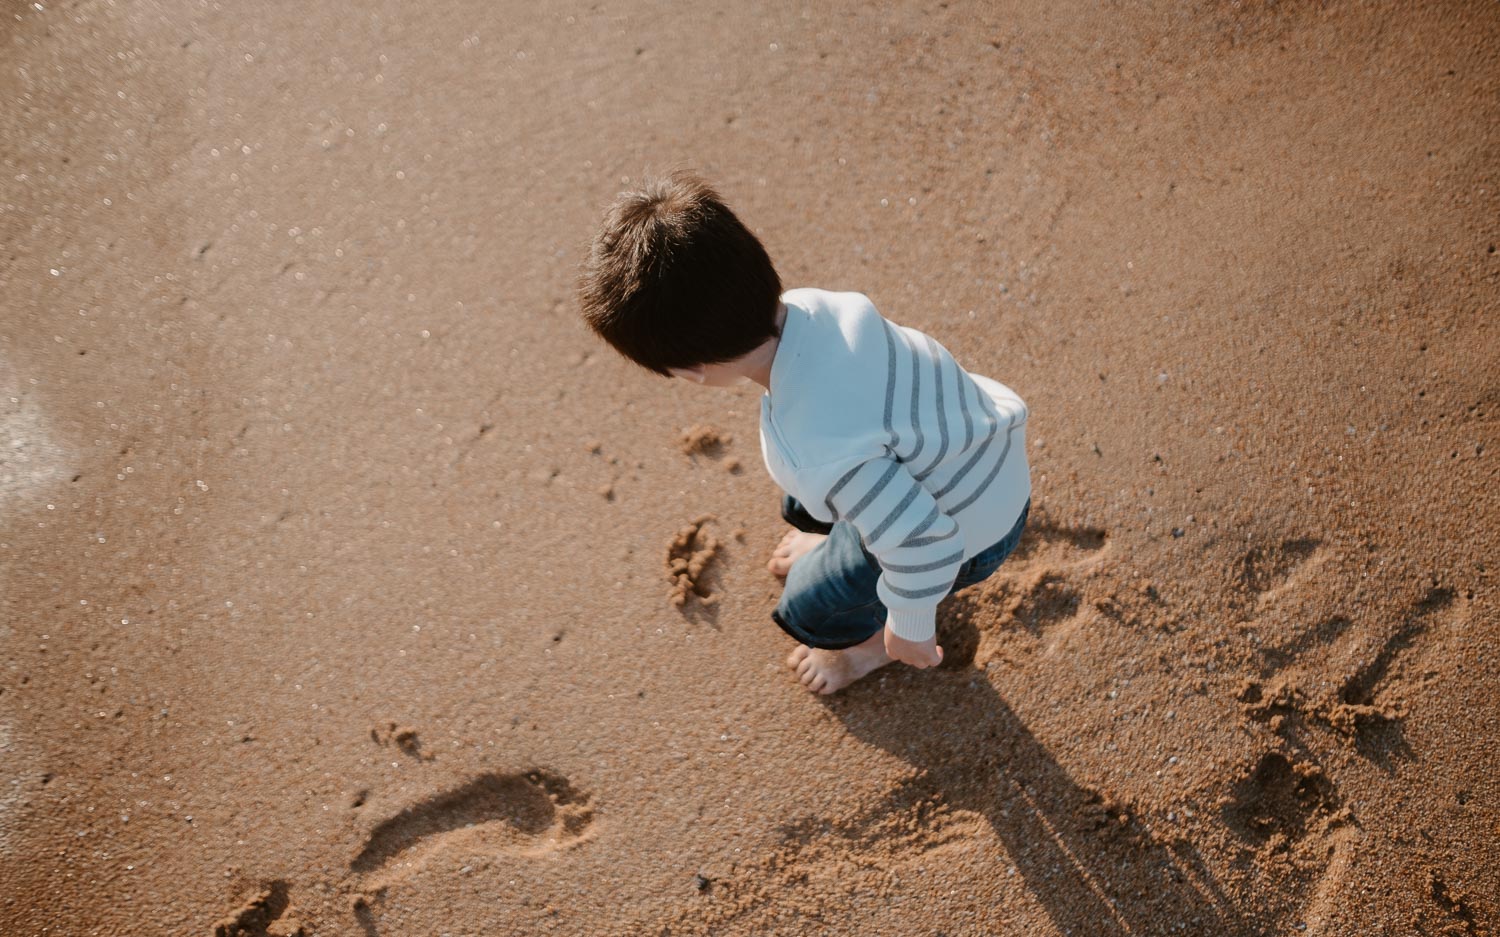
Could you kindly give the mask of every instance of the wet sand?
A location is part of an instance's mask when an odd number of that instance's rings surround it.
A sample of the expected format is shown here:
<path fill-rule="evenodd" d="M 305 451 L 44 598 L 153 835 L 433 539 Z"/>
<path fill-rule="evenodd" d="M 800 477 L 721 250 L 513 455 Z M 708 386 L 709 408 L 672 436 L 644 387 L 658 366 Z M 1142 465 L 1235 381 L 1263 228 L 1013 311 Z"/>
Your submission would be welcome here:
<path fill-rule="evenodd" d="M 0 40 L 0 933 L 22 935 L 813 934 L 1493 934 L 1500 911 L 1495 474 L 1500 231 L 1500 8 L 1485 3 L 1390 6 L 1230 3 L 1101 9 L 1097 4 L 772 6 L 674 15 L 644 4 L 542 8 L 472 2 L 212 5 L 6 3 Z M 763 564 L 784 529 L 755 445 L 756 396 L 669 384 L 616 360 L 577 321 L 571 286 L 599 211 L 629 179 L 682 164 L 704 172 L 765 241 L 787 285 L 857 290 L 1024 396 L 1032 410 L 1033 521 L 1021 551 L 995 578 L 943 606 L 938 671 L 890 667 L 833 699 L 809 696 L 781 665 L 791 644 L 768 618 L 780 588 Z"/>

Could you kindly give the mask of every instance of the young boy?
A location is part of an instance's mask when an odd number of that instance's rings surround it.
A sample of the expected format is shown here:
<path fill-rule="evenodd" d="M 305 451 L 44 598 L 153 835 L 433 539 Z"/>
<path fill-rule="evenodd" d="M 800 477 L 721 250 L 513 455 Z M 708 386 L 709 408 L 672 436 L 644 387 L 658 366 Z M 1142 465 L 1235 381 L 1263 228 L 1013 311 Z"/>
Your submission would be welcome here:
<path fill-rule="evenodd" d="M 945 596 L 990 576 L 1017 546 L 1028 514 L 1030 483 L 1024 436 L 1027 406 L 1012 390 L 988 378 L 966 373 L 932 337 L 885 320 L 864 295 L 798 288 L 785 293 L 764 247 L 702 180 L 677 172 L 619 197 L 594 241 L 580 285 L 581 312 L 592 329 L 624 356 L 655 373 L 713 387 L 753 381 L 767 390 L 761 400 L 761 445 L 767 469 L 784 491 L 782 515 L 792 526 L 767 564 L 787 585 L 772 619 L 800 643 L 787 662 L 810 691 L 831 694 L 895 659 L 923 669 L 943 660 L 935 639 L 935 610 Z"/>

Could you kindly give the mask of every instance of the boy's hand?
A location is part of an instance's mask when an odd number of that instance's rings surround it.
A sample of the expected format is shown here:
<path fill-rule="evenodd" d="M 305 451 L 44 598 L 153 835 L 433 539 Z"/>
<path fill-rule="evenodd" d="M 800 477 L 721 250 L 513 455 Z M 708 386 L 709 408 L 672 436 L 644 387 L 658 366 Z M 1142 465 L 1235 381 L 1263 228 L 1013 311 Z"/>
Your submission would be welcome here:
<path fill-rule="evenodd" d="M 917 668 L 922 669 L 938 665 L 943 658 L 942 648 L 937 646 L 935 637 L 919 642 L 910 641 L 897 636 L 887 627 L 884 633 L 884 643 L 887 654 L 893 659 Z"/>

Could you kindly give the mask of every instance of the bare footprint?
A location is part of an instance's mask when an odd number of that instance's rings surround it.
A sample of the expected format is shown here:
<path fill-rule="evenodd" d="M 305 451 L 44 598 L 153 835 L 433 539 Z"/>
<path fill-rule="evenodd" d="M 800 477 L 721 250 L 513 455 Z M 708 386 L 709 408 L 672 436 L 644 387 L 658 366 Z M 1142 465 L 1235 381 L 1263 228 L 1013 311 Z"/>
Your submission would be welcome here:
<path fill-rule="evenodd" d="M 303 937 L 307 929 L 289 913 L 289 891 L 287 881 L 277 880 L 265 885 L 241 907 L 229 916 L 214 924 L 213 937 Z"/>
<path fill-rule="evenodd" d="M 771 558 L 767 565 L 770 572 L 783 579 L 798 559 L 810 552 L 826 539 L 826 535 L 804 532 L 793 528 L 788 531 L 774 550 Z"/>
<path fill-rule="evenodd" d="M 1273 751 L 1263 755 L 1254 766 L 1243 771 L 1222 805 L 1222 815 L 1232 830 L 1248 841 L 1263 845 L 1275 835 L 1287 840 L 1295 840 L 1312 831 L 1318 822 L 1328 817 L 1340 802 L 1334 785 L 1316 764 L 1294 761 L 1282 752 Z"/>
<path fill-rule="evenodd" d="M 524 773 L 483 775 L 458 788 L 432 797 L 406 809 L 376 826 L 350 867 L 356 874 L 373 876 L 366 883 L 378 889 L 411 873 L 442 847 L 462 841 L 484 841 L 493 851 L 527 855 L 555 851 L 582 839 L 593 818 L 588 794 L 573 787 L 566 779 L 542 770 Z"/>
<path fill-rule="evenodd" d="M 1017 549 L 996 574 L 939 612 L 940 644 L 951 645 L 953 664 L 974 663 L 982 667 L 996 659 L 1016 660 L 1037 652 L 1048 654 L 1063 651 L 1085 630 L 1094 603 L 1087 602 L 1086 583 L 1100 571 L 1109 553 L 1109 532 L 1099 527 L 1058 525 L 1034 515 Z M 955 621 L 972 624 L 972 637 L 963 637 L 965 629 L 951 627 Z"/>

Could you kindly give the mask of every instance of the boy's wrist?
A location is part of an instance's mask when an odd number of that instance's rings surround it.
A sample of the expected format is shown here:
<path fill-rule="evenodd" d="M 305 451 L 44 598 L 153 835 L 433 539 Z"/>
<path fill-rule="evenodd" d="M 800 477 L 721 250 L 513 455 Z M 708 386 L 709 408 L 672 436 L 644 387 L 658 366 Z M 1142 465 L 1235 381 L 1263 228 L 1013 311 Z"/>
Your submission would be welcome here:
<path fill-rule="evenodd" d="M 933 639 L 935 635 L 935 607 L 921 609 L 889 609 L 886 625 L 890 632 L 906 641 L 921 642 Z"/>

